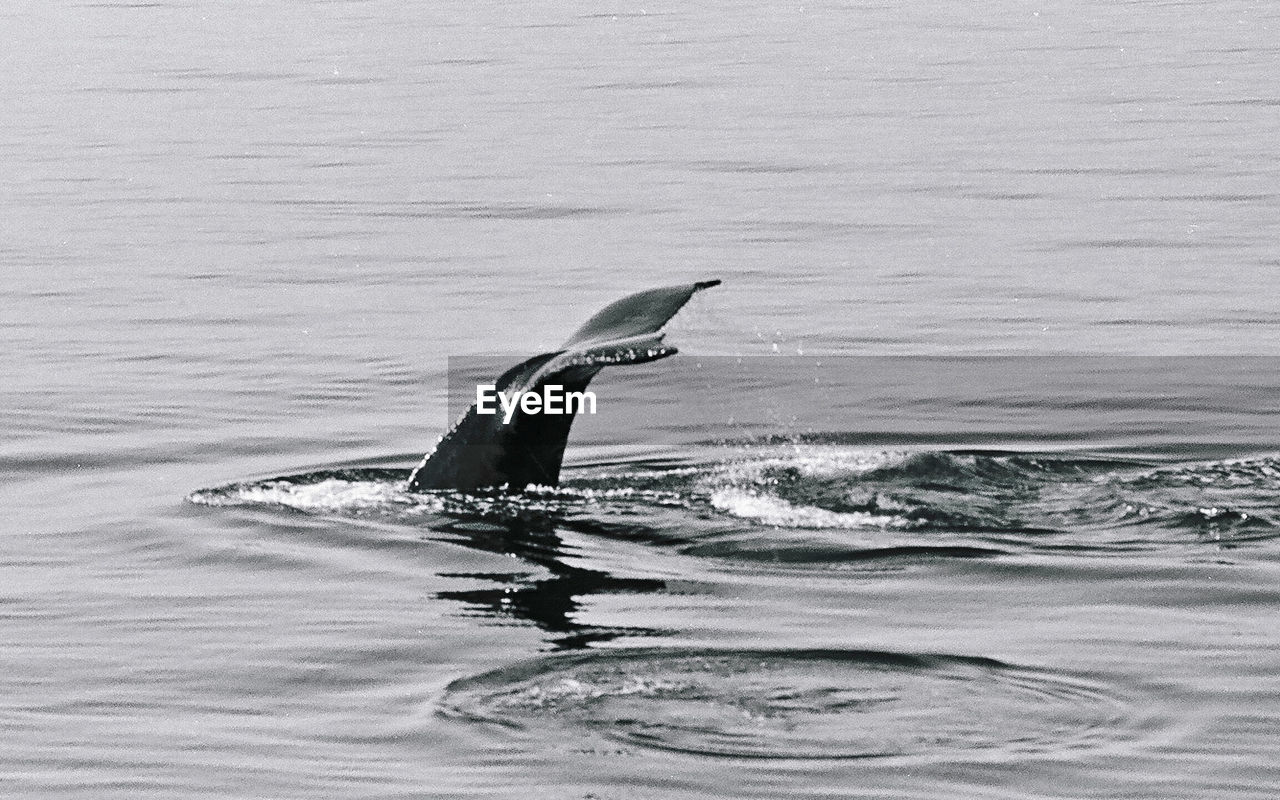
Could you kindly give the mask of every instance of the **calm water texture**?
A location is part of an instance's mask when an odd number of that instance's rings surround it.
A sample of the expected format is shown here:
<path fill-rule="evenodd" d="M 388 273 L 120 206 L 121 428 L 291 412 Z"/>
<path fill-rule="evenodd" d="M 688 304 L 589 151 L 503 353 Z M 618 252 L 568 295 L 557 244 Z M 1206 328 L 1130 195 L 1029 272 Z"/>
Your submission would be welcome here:
<path fill-rule="evenodd" d="M 1273 797 L 1280 780 L 1280 377 L 1280 93 L 1280 9 L 1252 2 L 557 4 L 19 2 L 0 12 L 0 787 L 14 797 L 131 797 Z M 722 277 L 672 324 L 678 358 L 600 376 L 600 413 L 574 430 L 563 488 L 514 496 L 407 495 L 402 478 L 449 421 L 449 356 L 551 349 L 597 308 L 631 290 Z"/>

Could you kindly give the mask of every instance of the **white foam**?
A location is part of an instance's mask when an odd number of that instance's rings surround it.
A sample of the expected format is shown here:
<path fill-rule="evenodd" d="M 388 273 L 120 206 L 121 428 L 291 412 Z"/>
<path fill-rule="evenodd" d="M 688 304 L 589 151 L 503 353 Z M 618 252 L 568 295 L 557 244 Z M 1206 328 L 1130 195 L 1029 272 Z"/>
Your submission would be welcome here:
<path fill-rule="evenodd" d="M 710 498 L 712 506 L 728 514 L 778 527 L 828 529 L 846 529 L 903 527 L 907 522 L 898 517 L 867 512 L 838 512 L 810 506 L 798 506 L 778 497 L 736 487 L 726 487 L 712 491 Z"/>
<path fill-rule="evenodd" d="M 274 505 L 311 513 L 349 513 L 373 510 L 384 511 L 394 508 L 397 512 L 438 510 L 439 500 L 429 496 L 407 494 L 399 483 L 368 481 L 351 481 L 335 478 L 331 478 L 310 484 L 275 481 L 258 484 L 245 484 L 213 490 L 205 490 L 192 494 L 189 499 L 194 503 L 213 506 Z"/>
<path fill-rule="evenodd" d="M 836 477 L 844 475 L 859 475 L 903 459 L 908 454 L 889 452 L 867 452 L 826 446 L 806 445 L 796 445 L 789 456 L 769 460 L 771 466 L 788 467 L 807 477 Z"/>
<path fill-rule="evenodd" d="M 896 452 L 870 452 L 823 445 L 788 445 L 785 450 L 771 455 L 726 463 L 719 469 L 720 477 L 737 484 L 748 483 L 766 484 L 772 482 L 768 475 L 771 471 L 788 470 L 807 478 L 828 479 L 844 476 L 858 476 L 901 460 L 909 454 Z"/>

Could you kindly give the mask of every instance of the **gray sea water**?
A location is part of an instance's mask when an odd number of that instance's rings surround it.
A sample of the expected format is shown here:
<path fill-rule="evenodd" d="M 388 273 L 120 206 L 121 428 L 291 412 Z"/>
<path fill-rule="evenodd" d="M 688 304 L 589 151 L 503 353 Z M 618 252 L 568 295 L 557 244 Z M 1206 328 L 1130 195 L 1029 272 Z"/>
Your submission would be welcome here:
<path fill-rule="evenodd" d="M 463 797 L 1273 798 L 1280 786 L 1280 500 L 1280 91 L 1280 9 L 1258 2 L 524 4 L 318 0 L 288 3 L 15 2 L 0 12 L 0 794 L 16 797 L 174 798 Z M 715 277 L 725 284 L 698 296 L 669 327 L 679 357 L 600 375 L 598 413 L 576 423 L 560 488 L 472 496 L 406 493 L 403 479 L 451 421 L 450 357 L 551 350 L 598 308 L 634 290 Z"/>

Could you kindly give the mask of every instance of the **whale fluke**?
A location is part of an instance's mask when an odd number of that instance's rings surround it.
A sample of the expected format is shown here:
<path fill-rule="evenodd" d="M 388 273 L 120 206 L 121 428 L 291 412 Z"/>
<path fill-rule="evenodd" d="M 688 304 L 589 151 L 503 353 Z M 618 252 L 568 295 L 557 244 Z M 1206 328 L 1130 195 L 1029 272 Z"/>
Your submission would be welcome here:
<path fill-rule="evenodd" d="M 447 489 L 466 490 L 503 486 L 515 490 L 531 485 L 556 486 L 573 414 L 532 414 L 517 409 L 508 423 L 502 413 L 480 414 L 473 404 L 409 476 L 408 491 Z M 676 348 L 664 344 L 662 328 L 697 291 L 719 285 L 719 279 L 643 291 L 617 300 L 592 316 L 558 350 L 533 357 L 507 370 L 495 382 L 497 391 L 509 395 L 541 391 L 546 384 L 562 386 L 564 392 L 583 392 L 592 378 L 605 366 L 644 363 L 675 355 Z"/>

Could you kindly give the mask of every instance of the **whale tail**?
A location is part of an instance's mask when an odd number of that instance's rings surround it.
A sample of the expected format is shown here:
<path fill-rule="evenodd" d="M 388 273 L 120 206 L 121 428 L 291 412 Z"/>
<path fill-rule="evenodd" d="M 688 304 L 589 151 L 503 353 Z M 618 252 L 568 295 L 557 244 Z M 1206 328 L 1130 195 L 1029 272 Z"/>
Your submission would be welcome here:
<path fill-rule="evenodd" d="M 508 421 L 503 413 L 481 415 L 473 404 L 408 478 L 408 491 L 443 489 L 464 490 L 504 486 L 516 490 L 531 485 L 556 486 L 574 414 L 528 413 L 517 407 Z M 591 380 L 604 366 L 645 363 L 674 355 L 677 349 L 663 343 L 662 328 L 697 291 L 719 285 L 718 280 L 641 291 L 612 303 L 591 317 L 556 351 L 537 355 L 507 370 L 495 383 L 496 390 L 509 397 L 542 392 L 544 385 L 561 386 L 564 393 L 583 392 Z"/>

